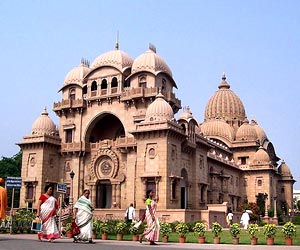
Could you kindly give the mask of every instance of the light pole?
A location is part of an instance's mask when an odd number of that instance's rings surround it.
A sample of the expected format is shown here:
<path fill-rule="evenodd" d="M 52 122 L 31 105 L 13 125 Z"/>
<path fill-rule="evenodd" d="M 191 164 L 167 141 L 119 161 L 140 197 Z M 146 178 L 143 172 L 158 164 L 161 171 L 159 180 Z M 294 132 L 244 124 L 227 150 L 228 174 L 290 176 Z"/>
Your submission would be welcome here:
<path fill-rule="evenodd" d="M 75 174 L 73 170 L 70 172 L 71 183 L 70 202 L 69 201 L 71 208 L 71 216 L 73 213 L 73 181 Z"/>
<path fill-rule="evenodd" d="M 265 216 L 263 217 L 268 218 L 268 209 L 267 204 L 268 194 L 266 193 L 264 193 L 265 208 Z"/>

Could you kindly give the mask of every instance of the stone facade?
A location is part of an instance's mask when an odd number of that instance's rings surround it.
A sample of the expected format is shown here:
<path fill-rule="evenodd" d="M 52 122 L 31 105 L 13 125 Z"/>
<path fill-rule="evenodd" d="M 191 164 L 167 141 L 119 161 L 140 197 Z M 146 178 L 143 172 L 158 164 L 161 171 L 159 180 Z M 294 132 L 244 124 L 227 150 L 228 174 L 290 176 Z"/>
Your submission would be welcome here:
<path fill-rule="evenodd" d="M 134 60 L 119 49 L 117 44 L 115 49 L 97 57 L 91 66 L 86 60 L 68 73 L 61 88 L 62 100 L 53 104 L 53 110 L 59 118 L 58 129 L 45 111 L 33 124 L 31 134 L 25 136 L 19 144 L 23 151 L 22 172 L 21 207 L 32 206 L 34 209 L 46 183 L 65 183 L 69 187 L 66 196 L 73 196 L 75 200 L 81 195 L 84 189 L 90 189 L 96 215 L 108 218 L 113 217 L 123 217 L 125 209 L 132 202 L 138 210 L 144 209 L 145 194 L 147 189 L 153 189 L 159 202 L 158 213 L 163 220 L 204 220 L 211 221 L 223 214 L 229 207 L 236 212 L 240 211 L 240 206 L 245 200 L 256 202 L 258 195 L 265 195 L 267 207 L 277 206 L 286 209 L 292 207 L 292 192 L 294 180 L 287 165 L 283 162 L 280 166 L 273 146 L 262 129 L 254 120 L 249 123 L 242 101 L 230 88 L 224 75 L 217 91 L 208 102 L 205 112 L 205 120 L 200 123 L 194 118 L 189 107 L 183 109 L 177 120 L 173 117 L 181 108 L 181 102 L 176 96 L 173 90 L 177 87 L 169 67 L 152 46 L 144 53 Z M 69 176 L 72 170 L 75 174 L 74 179 Z"/>

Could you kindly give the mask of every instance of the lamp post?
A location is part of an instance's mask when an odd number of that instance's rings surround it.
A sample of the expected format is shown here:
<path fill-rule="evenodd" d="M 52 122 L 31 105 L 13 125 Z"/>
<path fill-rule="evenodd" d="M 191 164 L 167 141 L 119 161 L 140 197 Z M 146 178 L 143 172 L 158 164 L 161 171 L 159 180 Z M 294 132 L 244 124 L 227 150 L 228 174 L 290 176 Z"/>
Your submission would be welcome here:
<path fill-rule="evenodd" d="M 71 214 L 73 214 L 73 181 L 75 174 L 73 170 L 70 172 L 71 183 L 71 187 L 70 198 L 69 204 L 70 202 L 71 210 Z"/>
<path fill-rule="evenodd" d="M 267 204 L 268 194 L 266 193 L 264 193 L 265 208 L 265 216 L 263 217 L 268 218 L 268 213 Z"/>
<path fill-rule="evenodd" d="M 274 218 L 277 218 L 277 197 L 273 197 L 274 201 Z"/>

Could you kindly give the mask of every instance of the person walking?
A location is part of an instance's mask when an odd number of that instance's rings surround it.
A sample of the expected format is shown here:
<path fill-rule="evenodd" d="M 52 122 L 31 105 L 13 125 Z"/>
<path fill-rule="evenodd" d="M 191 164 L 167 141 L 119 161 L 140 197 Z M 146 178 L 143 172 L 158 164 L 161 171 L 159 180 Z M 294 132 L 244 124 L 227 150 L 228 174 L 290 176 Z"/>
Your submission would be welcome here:
<path fill-rule="evenodd" d="M 44 191 L 45 193 L 41 195 L 38 201 L 37 210 L 36 216 L 40 218 L 42 221 L 42 225 L 41 232 L 38 233 L 38 239 L 41 241 L 42 238 L 46 239 L 51 242 L 55 239 L 60 238 L 60 234 L 56 224 L 56 211 L 58 208 L 58 203 L 56 199 L 52 196 L 53 190 L 53 185 L 49 184 L 47 186 L 46 184 Z"/>
<path fill-rule="evenodd" d="M 130 223 L 134 221 L 135 221 L 135 209 L 133 205 L 133 203 L 131 203 L 129 207 L 126 210 L 125 214 L 125 218 L 126 222 L 130 222 Z"/>
<path fill-rule="evenodd" d="M 157 204 L 153 198 L 153 191 L 149 189 L 146 193 L 147 199 L 145 203 L 146 203 L 146 215 L 147 227 L 145 231 L 141 234 L 139 236 L 139 242 L 142 243 L 143 236 L 144 237 L 150 242 L 150 245 L 158 245 L 154 242 L 159 240 L 159 235 L 160 227 L 158 218 L 156 214 Z"/>
<path fill-rule="evenodd" d="M 6 218 L 7 202 L 7 193 L 6 189 L 1 185 L 4 185 L 4 181 L 1 177 L 0 180 L 0 226 L 2 222 L 2 220 Z"/>
<path fill-rule="evenodd" d="M 248 227 L 249 222 L 250 218 L 250 217 L 246 210 L 244 210 L 241 218 L 241 221 L 240 221 L 244 228 L 245 229 L 249 228 Z"/>
<path fill-rule="evenodd" d="M 227 224 L 230 228 L 230 225 L 234 224 L 233 223 L 233 215 L 232 210 L 229 210 L 227 215 L 226 218 Z"/>
<path fill-rule="evenodd" d="M 90 195 L 90 191 L 86 189 L 87 190 L 84 190 L 83 194 L 77 201 L 74 206 L 73 217 L 73 219 L 76 223 L 80 229 L 80 233 L 78 235 L 74 236 L 74 242 L 83 241 L 88 241 L 88 243 L 94 243 L 92 240 L 93 218 L 93 207 L 91 201 L 89 197 Z"/>

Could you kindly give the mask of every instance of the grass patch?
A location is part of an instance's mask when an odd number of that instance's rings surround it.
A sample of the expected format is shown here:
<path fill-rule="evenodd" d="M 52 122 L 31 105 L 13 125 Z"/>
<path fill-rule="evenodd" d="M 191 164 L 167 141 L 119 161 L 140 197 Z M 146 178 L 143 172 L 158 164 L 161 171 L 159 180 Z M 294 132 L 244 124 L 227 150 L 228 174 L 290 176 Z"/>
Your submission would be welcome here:
<path fill-rule="evenodd" d="M 244 245 L 249 245 L 251 244 L 250 240 L 250 236 L 246 230 L 242 229 L 241 233 L 239 237 L 239 244 Z M 223 229 L 223 231 L 221 235 L 221 244 L 232 244 L 232 238 L 228 229 Z M 285 240 L 283 235 L 281 231 L 282 226 L 278 226 L 277 233 L 275 239 L 274 245 L 285 245 Z M 198 236 L 192 232 L 187 233 L 186 242 L 189 243 L 194 243 L 198 244 Z M 262 227 L 259 227 L 260 231 L 257 234 L 258 241 L 257 245 L 266 245 L 266 241 L 265 237 L 262 232 Z M 298 224 L 297 229 L 297 233 L 295 237 L 293 237 L 293 245 L 300 245 L 299 241 L 300 235 L 300 227 Z M 207 231 L 205 234 L 207 244 L 213 244 L 213 235 L 211 231 Z M 169 242 L 179 243 L 178 242 L 178 235 L 176 232 L 172 232 L 169 237 Z M 127 241 L 131 241 L 132 239 L 132 235 L 128 234 L 124 235 L 123 240 Z M 108 238 L 110 240 L 115 240 L 117 239 L 116 235 L 110 234 Z M 160 241 L 162 241 L 161 237 L 160 236 Z"/>

